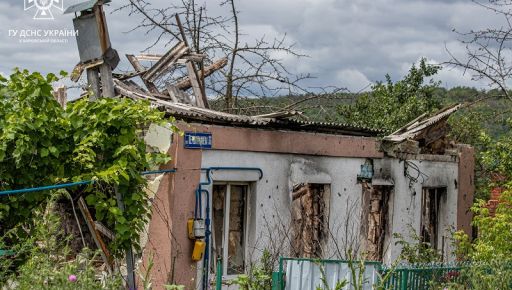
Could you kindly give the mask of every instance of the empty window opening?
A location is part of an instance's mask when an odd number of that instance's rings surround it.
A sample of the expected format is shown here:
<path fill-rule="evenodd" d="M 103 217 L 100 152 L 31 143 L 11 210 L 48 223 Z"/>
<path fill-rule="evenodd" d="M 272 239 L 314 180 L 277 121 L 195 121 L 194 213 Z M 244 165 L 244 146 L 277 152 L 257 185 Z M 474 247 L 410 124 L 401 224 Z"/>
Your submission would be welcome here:
<path fill-rule="evenodd" d="M 221 257 L 223 262 L 223 272 L 227 275 L 232 275 L 243 274 L 245 269 L 246 235 L 246 223 L 247 201 L 248 185 L 244 184 L 234 184 L 228 183 L 226 184 L 217 184 L 213 186 L 212 205 L 212 213 L 213 225 L 212 229 L 213 251 L 213 256 L 216 258 Z"/>
<path fill-rule="evenodd" d="M 322 250 L 326 241 L 328 228 L 329 207 L 330 193 L 330 185 L 324 184 L 316 184 L 302 183 L 294 186 L 292 196 L 292 227 L 293 231 L 292 250 L 293 255 L 297 257 L 316 258 L 321 258 L 323 253 Z"/>
<path fill-rule="evenodd" d="M 444 248 L 444 240 L 440 241 L 438 240 L 441 235 L 441 227 L 440 229 L 441 215 L 442 199 L 446 198 L 446 194 L 447 190 L 446 187 L 440 187 L 436 188 L 423 188 L 422 193 L 421 223 L 421 236 L 422 242 L 430 244 L 431 248 L 438 250 Z"/>
<path fill-rule="evenodd" d="M 363 196 L 362 200 L 363 204 L 362 221 L 362 232 L 366 240 L 366 245 L 367 259 L 377 261 L 381 261 L 383 256 L 384 246 L 387 233 L 388 235 L 389 221 L 388 222 L 389 200 L 394 186 L 384 185 L 373 185 L 365 182 L 362 184 L 363 188 Z"/>

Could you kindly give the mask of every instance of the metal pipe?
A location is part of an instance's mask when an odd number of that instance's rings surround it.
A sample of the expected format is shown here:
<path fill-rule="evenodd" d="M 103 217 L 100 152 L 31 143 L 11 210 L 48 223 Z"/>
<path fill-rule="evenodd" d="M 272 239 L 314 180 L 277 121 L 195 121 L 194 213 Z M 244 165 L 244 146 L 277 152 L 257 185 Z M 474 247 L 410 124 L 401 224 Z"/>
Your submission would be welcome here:
<path fill-rule="evenodd" d="M 130 242 L 126 251 L 127 276 L 127 283 L 130 290 L 135 290 L 136 289 L 135 278 L 135 268 L 133 254 L 132 246 L 131 242 Z M 125 209 L 124 205 L 123 196 L 121 192 L 119 191 L 117 185 L 115 188 L 116 197 L 118 205 L 118 207 L 122 213 Z"/>
<path fill-rule="evenodd" d="M 0 191 L 0 196 L 5 195 L 10 195 L 26 193 L 35 192 L 58 189 L 83 185 L 93 184 L 95 182 L 92 180 L 86 180 L 82 181 L 69 183 L 57 184 L 47 186 L 28 188 L 21 189 L 11 190 Z M 175 173 L 177 169 L 163 169 L 165 170 L 144 171 L 139 174 L 143 175 L 158 174 L 162 173 L 166 174 L 167 173 Z"/>

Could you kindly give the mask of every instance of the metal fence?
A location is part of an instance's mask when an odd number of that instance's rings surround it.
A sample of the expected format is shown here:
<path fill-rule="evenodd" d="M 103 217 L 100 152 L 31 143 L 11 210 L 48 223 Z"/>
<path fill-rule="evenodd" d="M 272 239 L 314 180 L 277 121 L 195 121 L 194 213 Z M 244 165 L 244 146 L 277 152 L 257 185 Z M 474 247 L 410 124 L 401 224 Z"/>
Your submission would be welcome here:
<path fill-rule="evenodd" d="M 332 260 L 311 259 L 281 258 L 279 265 L 279 273 L 274 275 L 274 279 L 279 279 L 279 281 L 273 283 L 274 289 L 287 290 L 297 290 L 310 289 L 314 290 L 318 287 L 322 288 L 335 289 L 338 282 L 346 281 L 346 286 L 341 289 L 350 289 L 352 285 L 360 285 L 365 290 L 371 290 L 375 284 L 379 282 L 379 271 L 381 267 L 381 263 L 377 262 L 366 262 L 354 261 Z"/>
<path fill-rule="evenodd" d="M 392 268 L 387 268 L 379 262 L 366 262 L 334 260 L 306 259 L 302 258 L 280 258 L 279 271 L 273 274 L 273 290 L 314 290 L 318 288 L 323 289 L 335 289 L 336 284 L 345 280 L 346 284 L 342 289 L 353 289 L 357 288 L 366 290 L 373 289 L 405 290 L 406 289 L 421 290 L 432 289 L 433 285 L 438 283 L 455 282 L 459 281 L 461 267 L 457 265 L 437 263 L 433 264 L 409 265 L 402 265 Z"/>
<path fill-rule="evenodd" d="M 431 264 L 409 265 L 404 265 L 391 269 L 381 268 L 380 273 L 382 287 L 385 289 L 400 290 L 412 289 L 417 290 L 423 290 L 432 289 L 434 285 L 438 285 L 442 283 L 453 282 L 459 282 L 461 278 L 460 273 L 461 267 L 457 265 L 437 263 Z"/>

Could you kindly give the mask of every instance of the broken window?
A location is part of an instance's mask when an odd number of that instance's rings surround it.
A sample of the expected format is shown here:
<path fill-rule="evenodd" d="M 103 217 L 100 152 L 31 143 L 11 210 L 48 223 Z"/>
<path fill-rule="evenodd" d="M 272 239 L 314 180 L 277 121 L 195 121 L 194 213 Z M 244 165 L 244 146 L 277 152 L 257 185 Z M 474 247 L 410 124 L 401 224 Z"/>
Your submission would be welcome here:
<path fill-rule="evenodd" d="M 244 273 L 245 265 L 246 225 L 247 200 L 248 184 L 236 184 L 228 183 L 226 184 L 217 184 L 213 186 L 212 205 L 212 211 L 213 225 L 212 229 L 213 251 L 213 257 L 222 257 L 223 265 L 223 273 L 230 275 L 235 275 Z"/>
<path fill-rule="evenodd" d="M 433 249 L 438 249 L 439 245 L 440 228 L 441 204 L 442 206 L 441 200 L 446 197 L 446 193 L 447 191 L 446 187 L 439 187 L 437 188 L 423 188 L 422 193 L 421 223 L 421 227 L 420 229 L 422 242 L 429 243 Z"/>
<path fill-rule="evenodd" d="M 292 226 L 293 232 L 292 249 L 294 256 L 298 257 L 317 258 L 322 258 L 322 249 L 327 237 L 329 211 L 330 189 L 330 185 L 322 184 L 315 184 L 301 183 L 293 187 L 292 200 Z"/>
<path fill-rule="evenodd" d="M 388 226 L 388 215 L 389 201 L 393 186 L 385 185 L 373 185 L 363 181 L 363 196 L 362 201 L 363 205 L 362 220 L 362 231 L 366 241 L 367 260 L 381 261 L 383 256 L 384 244 L 386 237 Z"/>

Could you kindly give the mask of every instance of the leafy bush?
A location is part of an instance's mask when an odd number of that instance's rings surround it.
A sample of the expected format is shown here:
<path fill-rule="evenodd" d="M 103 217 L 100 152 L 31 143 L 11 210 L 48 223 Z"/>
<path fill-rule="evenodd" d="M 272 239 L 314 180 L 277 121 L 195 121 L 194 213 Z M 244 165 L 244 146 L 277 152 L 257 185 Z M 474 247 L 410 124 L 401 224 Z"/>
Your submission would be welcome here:
<path fill-rule="evenodd" d="M 415 264 L 422 263 L 439 262 L 443 259 L 436 250 L 431 247 L 429 243 L 423 242 L 414 229 L 410 224 L 409 226 L 409 234 L 410 240 L 406 239 L 402 235 L 398 233 L 394 233 L 393 236 L 396 240 L 395 245 L 401 246 L 401 250 L 400 259 L 408 263 Z"/>
<path fill-rule="evenodd" d="M 172 124 L 172 119 L 165 120 L 163 113 L 150 107 L 149 102 L 103 98 L 93 102 L 83 99 L 68 104 L 66 109 L 62 108 L 53 97 L 51 83 L 59 79 L 53 73 L 44 77 L 40 74 L 16 69 L 7 80 L 0 76 L 0 190 L 16 189 L 83 180 L 94 180 L 94 185 L 72 191 L 73 196 L 80 194 L 85 196 L 88 204 L 94 207 L 95 218 L 114 230 L 116 238 L 109 246 L 114 255 L 118 256 L 132 244 L 138 250 L 138 237 L 150 215 L 149 200 L 143 189 L 147 181 L 138 173 L 152 165 L 165 163 L 168 159 L 166 155 L 156 153 L 146 154 L 146 146 L 140 136 L 144 128 L 154 123 L 166 126 L 173 130 L 178 130 Z M 49 197 L 49 192 L 34 192 L 20 195 L 0 196 L 0 235 L 14 228 L 19 229 L 18 224 L 33 220 L 34 208 L 46 202 Z M 27 238 L 22 230 L 7 241 L 9 248 Z M 119 210 L 116 198 L 116 189 L 122 194 L 126 209 L 123 213 Z"/>
<path fill-rule="evenodd" d="M 96 255 L 86 248 L 72 260 L 69 255 L 68 239 L 61 239 L 60 224 L 59 217 L 53 213 L 54 199 L 59 196 L 54 194 L 48 203 L 33 210 L 33 223 L 30 223 L 30 227 L 26 227 L 29 223 L 20 224 L 21 231 L 25 231 L 29 238 L 24 240 L 22 245 L 17 245 L 14 250 L 16 254 L 12 257 L 0 258 L 0 285 L 22 290 L 30 289 L 119 289 L 123 283 L 119 275 L 110 275 L 105 272 L 98 272 L 95 268 Z M 16 269 L 12 269 L 13 262 L 19 255 L 24 255 L 26 262 Z M 11 231 L 7 235 L 19 232 L 20 231 Z"/>
<path fill-rule="evenodd" d="M 271 289 L 272 285 L 272 277 L 273 265 L 270 252 L 268 250 L 264 250 L 261 258 L 259 262 L 251 266 L 248 274 L 238 275 L 231 283 L 239 286 L 239 289 L 246 290 Z"/>

